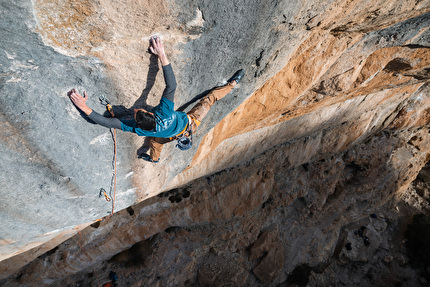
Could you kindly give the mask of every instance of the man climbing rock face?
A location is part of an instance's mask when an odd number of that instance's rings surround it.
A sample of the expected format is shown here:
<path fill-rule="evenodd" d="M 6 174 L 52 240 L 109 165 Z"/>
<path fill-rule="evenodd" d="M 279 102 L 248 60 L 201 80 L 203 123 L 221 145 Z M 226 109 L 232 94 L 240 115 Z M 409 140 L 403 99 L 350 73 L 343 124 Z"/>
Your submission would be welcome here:
<path fill-rule="evenodd" d="M 161 63 L 166 86 L 164 90 L 159 104 L 150 111 L 142 109 L 135 109 L 134 119 L 128 120 L 104 117 L 87 106 L 88 95 L 85 91 L 81 96 L 74 88 L 68 94 L 73 103 L 92 120 L 97 123 L 108 128 L 114 128 L 136 133 L 137 135 L 150 137 L 150 155 L 145 154 L 141 157 L 148 161 L 155 163 L 159 161 L 162 148 L 162 145 L 176 139 L 182 139 L 189 136 L 196 131 L 202 120 L 207 114 L 213 104 L 228 94 L 233 88 L 244 77 L 244 71 L 240 70 L 233 75 L 226 85 L 212 89 L 207 95 L 203 98 L 187 113 L 174 110 L 174 98 L 177 85 L 173 70 L 165 53 L 163 44 L 160 38 L 155 36 L 151 38 L 149 48 L 150 52 L 157 56 Z M 185 149 L 189 148 L 191 143 L 188 143 L 188 147 L 178 142 L 178 147 Z"/>

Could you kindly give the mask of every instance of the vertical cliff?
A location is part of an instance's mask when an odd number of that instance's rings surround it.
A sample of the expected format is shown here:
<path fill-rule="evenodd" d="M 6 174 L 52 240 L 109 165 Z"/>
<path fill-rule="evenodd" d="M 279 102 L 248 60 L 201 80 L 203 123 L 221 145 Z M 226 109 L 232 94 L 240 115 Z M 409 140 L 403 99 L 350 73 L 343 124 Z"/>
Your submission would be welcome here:
<path fill-rule="evenodd" d="M 394 248 L 380 238 L 401 232 L 406 219 L 418 212 L 428 212 L 426 191 L 416 193 L 411 184 L 430 157 L 429 37 L 430 1 L 249 1 L 245 2 L 213 1 L 67 1 L 19 0 L 12 3 L 0 1 L 1 33 L 0 76 L 2 131 L 1 216 L 3 224 L 0 245 L 2 277 L 7 284 L 69 284 L 81 280 L 95 285 L 107 268 L 118 270 L 124 277 L 133 274 L 126 285 L 216 285 L 220 282 L 236 285 L 293 284 L 297 274 L 306 274 L 313 286 L 323 286 L 325 282 L 357 283 L 360 277 L 329 277 L 349 261 L 372 262 L 370 255 Z M 112 102 L 119 117 L 129 117 L 132 108 L 157 106 L 164 85 L 157 59 L 147 53 L 149 36 L 157 33 L 163 38 L 178 81 L 175 105 L 187 111 L 192 107 L 194 99 L 227 79 L 239 68 L 245 68 L 246 77 L 231 94 L 216 104 L 200 127 L 191 150 L 182 153 L 171 144 L 164 148 L 160 164 L 151 164 L 137 157 L 147 149 L 145 139 L 119 131 L 116 138 L 118 147 L 118 169 L 114 216 L 99 222 L 93 222 L 110 214 L 113 205 L 98 196 L 100 188 L 110 189 L 112 176 L 113 141 L 109 130 L 93 124 L 72 105 L 65 93 L 72 88 L 88 91 L 90 105 L 100 112 L 105 108 L 98 103 L 99 95 L 106 95 Z M 359 226 L 365 226 L 370 245 L 362 245 L 363 236 L 353 237 Z M 419 281 L 408 266 L 402 269 L 411 284 Z M 368 282 L 378 284 L 381 277 L 375 276 Z M 86 276 L 91 265 L 94 269 L 92 277 Z"/>

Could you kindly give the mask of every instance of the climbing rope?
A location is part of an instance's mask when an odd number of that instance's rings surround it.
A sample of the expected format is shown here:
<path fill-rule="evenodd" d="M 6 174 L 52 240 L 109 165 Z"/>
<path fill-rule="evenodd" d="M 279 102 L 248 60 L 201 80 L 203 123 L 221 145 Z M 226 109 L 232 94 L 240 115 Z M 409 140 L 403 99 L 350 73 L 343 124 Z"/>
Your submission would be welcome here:
<path fill-rule="evenodd" d="M 116 188 L 116 184 L 117 178 L 116 180 L 117 168 L 117 148 L 116 131 L 113 127 L 110 131 L 111 132 L 114 145 L 114 153 L 112 166 L 113 170 L 113 175 L 111 180 L 110 191 L 111 196 L 113 188 L 113 197 L 108 195 L 105 189 L 101 188 L 99 192 L 99 197 L 104 196 L 107 202 L 112 201 L 112 209 L 110 215 L 104 218 L 97 219 L 96 222 L 99 222 L 109 218 L 113 215 L 115 208 Z M 85 251 L 81 243 L 82 239 L 81 231 L 78 229 L 79 240 L 74 239 L 77 243 L 80 249 L 83 253 L 89 260 L 97 281 L 97 286 L 101 286 L 99 280 L 98 275 L 94 267 L 92 259 Z M 114 117 L 113 109 L 108 100 L 103 96 L 99 97 L 101 104 L 105 105 L 110 114 Z"/>
<path fill-rule="evenodd" d="M 113 189 L 114 193 L 112 201 L 112 209 L 111 214 L 106 218 L 110 218 L 113 215 L 115 206 L 116 191 L 116 187 L 117 175 L 116 177 L 117 171 L 117 147 L 116 134 L 116 130 L 111 128 L 111 132 L 113 136 L 114 148 L 113 170 Z M 111 184 L 111 192 L 112 190 L 112 182 Z M 108 200 L 106 201 L 111 201 L 109 200 Z"/>
<path fill-rule="evenodd" d="M 112 198 L 112 210 L 110 214 L 110 215 L 105 218 L 101 218 L 95 221 L 101 221 L 109 218 L 113 215 L 115 207 L 116 190 L 116 186 L 117 176 L 116 178 L 117 170 L 117 149 L 116 130 L 113 128 L 111 128 L 110 131 L 111 132 L 114 145 L 114 154 L 112 167 L 113 169 L 113 175 L 111 180 L 110 191 L 110 195 L 112 196 L 107 195 L 106 191 L 102 187 L 100 190 L 99 197 L 104 196 L 106 200 L 106 201 L 110 202 Z M 110 103 L 105 96 L 103 96 L 103 95 L 99 97 L 101 104 L 105 105 L 106 108 L 113 118 L 115 115 L 112 107 Z M 113 198 L 112 195 L 112 188 L 113 190 Z"/>
<path fill-rule="evenodd" d="M 111 213 L 108 217 L 104 218 L 97 219 L 96 222 L 99 222 L 109 218 L 113 215 L 115 206 L 116 190 L 116 175 L 117 171 L 116 167 L 117 157 L 117 148 L 116 135 L 116 131 L 115 129 L 111 129 L 114 145 L 113 171 L 113 189 L 114 193 L 112 199 L 112 209 Z M 81 250 L 84 254 L 89 260 L 97 281 L 97 286 L 101 286 L 100 283 L 97 272 L 95 270 L 93 262 L 91 258 L 84 249 L 81 243 L 82 241 L 81 231 L 78 231 L 79 235 L 79 241 L 77 241 L 78 244 Z M 111 199 L 104 188 L 100 189 L 99 197 L 104 196 L 106 200 L 110 203 Z M 112 179 L 111 182 L 111 187 L 110 191 L 112 191 Z"/>

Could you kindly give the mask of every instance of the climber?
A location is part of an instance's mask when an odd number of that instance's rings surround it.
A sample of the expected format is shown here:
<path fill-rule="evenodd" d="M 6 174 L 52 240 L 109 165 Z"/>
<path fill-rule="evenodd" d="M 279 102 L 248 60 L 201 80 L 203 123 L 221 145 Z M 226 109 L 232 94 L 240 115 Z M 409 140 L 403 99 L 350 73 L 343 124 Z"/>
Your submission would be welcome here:
<path fill-rule="evenodd" d="M 177 84 L 171 65 L 165 53 L 163 44 L 160 37 L 155 36 L 150 39 L 150 45 L 149 49 L 151 53 L 157 56 L 161 63 L 166 86 L 164 90 L 159 104 L 150 111 L 139 109 L 134 109 L 134 119 L 128 120 L 104 117 L 87 106 L 88 95 L 85 91 L 82 97 L 74 88 L 67 93 L 73 103 L 94 122 L 108 128 L 114 128 L 136 133 L 137 135 L 150 137 L 150 155 L 145 154 L 140 157 L 146 160 L 155 163 L 159 161 L 163 144 L 174 140 L 178 140 L 178 147 L 183 150 L 188 149 L 191 145 L 193 140 L 188 138 L 196 131 L 202 120 L 206 115 L 213 104 L 225 96 L 237 85 L 244 75 L 244 71 L 239 69 L 225 85 L 213 89 L 203 98 L 187 113 L 178 111 L 174 111 L 174 97 Z"/>

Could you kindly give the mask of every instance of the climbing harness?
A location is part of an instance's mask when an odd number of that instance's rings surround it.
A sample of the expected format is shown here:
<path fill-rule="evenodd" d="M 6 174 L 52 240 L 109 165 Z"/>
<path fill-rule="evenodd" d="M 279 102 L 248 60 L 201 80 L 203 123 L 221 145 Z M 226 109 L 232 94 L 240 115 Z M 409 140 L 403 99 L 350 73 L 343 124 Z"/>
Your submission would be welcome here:
<path fill-rule="evenodd" d="M 175 146 L 177 147 L 181 150 L 187 150 L 191 148 L 192 146 L 192 130 L 191 126 L 192 124 L 192 120 L 188 115 L 188 123 L 186 127 L 183 132 L 176 136 L 177 141 L 177 145 Z"/>

